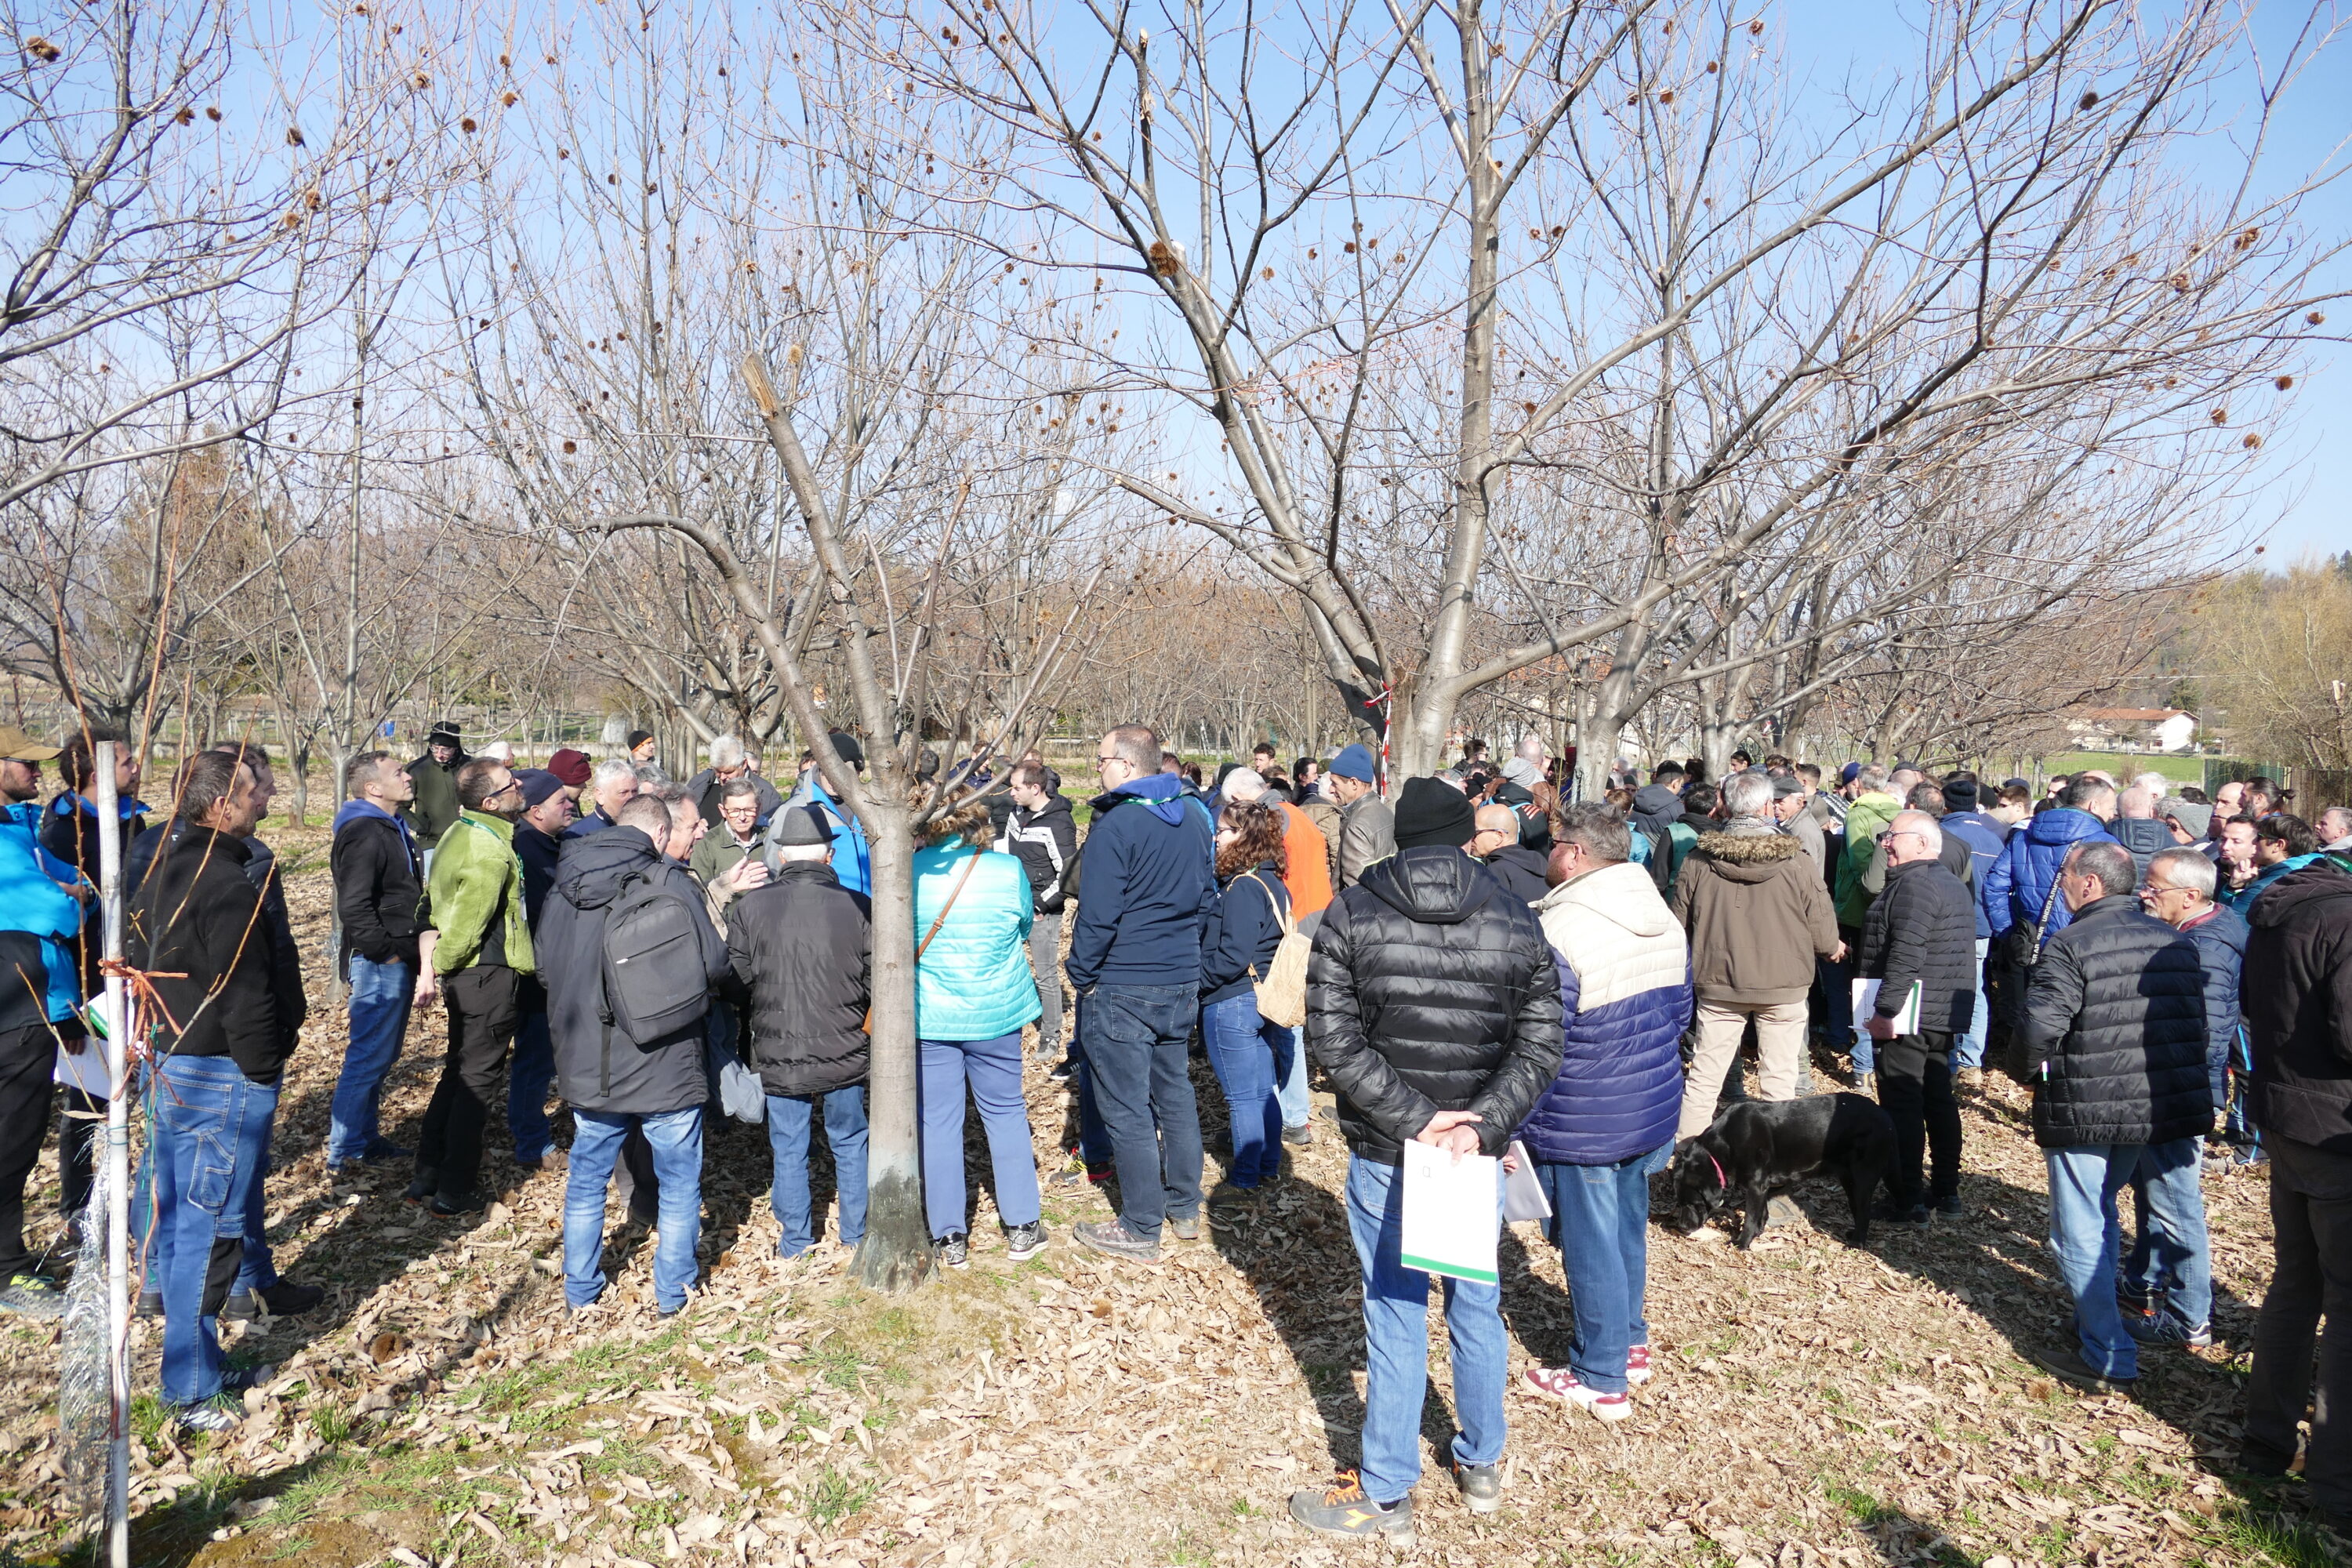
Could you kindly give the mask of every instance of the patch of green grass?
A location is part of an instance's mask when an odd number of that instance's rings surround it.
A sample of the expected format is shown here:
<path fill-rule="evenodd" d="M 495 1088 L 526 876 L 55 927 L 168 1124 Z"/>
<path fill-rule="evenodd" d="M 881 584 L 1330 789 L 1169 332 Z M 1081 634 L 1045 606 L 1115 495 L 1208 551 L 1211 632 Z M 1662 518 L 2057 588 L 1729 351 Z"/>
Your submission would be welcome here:
<path fill-rule="evenodd" d="M 349 1439 L 354 1426 L 350 1412 L 341 1405 L 322 1402 L 309 1413 L 310 1423 L 320 1441 L 331 1448 L 338 1447 Z"/>
<path fill-rule="evenodd" d="M 812 1352 L 804 1358 L 825 1382 L 844 1390 L 855 1390 L 859 1383 L 859 1361 L 854 1353 L 845 1349 L 825 1348 Z"/>
<path fill-rule="evenodd" d="M 877 1492 L 874 1481 L 849 1476 L 831 1466 L 825 1466 L 803 1488 L 802 1501 L 806 1513 L 822 1528 L 830 1531 L 835 1524 L 865 1508 Z"/>
<path fill-rule="evenodd" d="M 2203 787 L 2204 759 L 2201 755 L 2098 752 L 2069 752 L 2052 754 L 2040 759 L 2045 774 L 2072 773 L 2088 769 L 2110 773 L 2125 783 L 2140 773 L 2156 772 L 2174 780 Z"/>
<path fill-rule="evenodd" d="M 1168 1563 L 1171 1568 L 1211 1568 L 1215 1559 L 1212 1550 L 1196 1540 L 1189 1531 L 1180 1534 L 1169 1550 Z"/>
<path fill-rule="evenodd" d="M 2061 1564 L 2073 1561 L 2077 1554 L 2071 1550 L 2075 1533 L 2061 1523 L 2053 1522 L 2039 1533 L 2030 1538 L 2028 1543 L 2044 1561 L 2055 1564 Z"/>
<path fill-rule="evenodd" d="M 141 1394 L 133 1395 L 129 1418 L 136 1439 L 152 1447 L 160 1441 L 165 1426 L 171 1417 L 168 1409 L 158 1396 L 151 1394 Z"/>
<path fill-rule="evenodd" d="M 2226 1505 L 2217 1520 L 2216 1543 L 2255 1561 L 2277 1563 L 2284 1568 L 2336 1568 L 2342 1560 L 2316 1526 L 2308 1522 L 2291 1519 L 2250 1503 L 2235 1502 Z"/>
<path fill-rule="evenodd" d="M 1874 1529 L 1896 1522 L 1902 1517 L 1898 1511 L 1860 1489 L 1832 1481 L 1824 1484 L 1823 1492 L 1828 1500 L 1847 1510 L 1856 1523 L 1867 1529 Z"/>

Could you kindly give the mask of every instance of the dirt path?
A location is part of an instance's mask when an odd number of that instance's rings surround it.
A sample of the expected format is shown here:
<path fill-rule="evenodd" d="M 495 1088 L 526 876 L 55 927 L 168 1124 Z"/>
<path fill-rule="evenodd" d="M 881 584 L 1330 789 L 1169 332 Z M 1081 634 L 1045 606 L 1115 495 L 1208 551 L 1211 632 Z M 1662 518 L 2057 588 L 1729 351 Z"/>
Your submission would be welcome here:
<path fill-rule="evenodd" d="M 1108 1212 L 1098 1193 L 1048 1188 L 1049 1251 L 1010 1266 L 983 1191 L 970 1270 L 898 1303 L 849 1287 L 837 1252 L 778 1262 L 763 1132 L 730 1123 L 708 1139 L 704 1292 L 678 1321 L 655 1319 L 642 1238 L 614 1230 L 619 1267 L 608 1302 L 569 1321 L 557 1279 L 562 1178 L 516 1172 L 496 1126 L 488 1171 L 502 1201 L 477 1226 L 439 1223 L 400 1203 L 401 1177 L 331 1182 L 319 1154 L 344 1020 L 319 1000 L 283 1100 L 268 1217 L 281 1270 L 331 1290 L 320 1312 L 241 1331 L 232 1352 L 281 1367 L 237 1435 L 183 1449 L 152 1400 L 157 1326 L 142 1324 L 135 1562 L 162 1564 L 729 1561 L 916 1565 L 1330 1563 L 1377 1556 L 1310 1540 L 1286 1518 L 1286 1497 L 1354 1459 L 1362 1379 L 1354 1265 L 1339 1198 L 1345 1155 L 1328 1123 L 1263 1212 L 1148 1268 L 1102 1265 L 1067 1243 L 1069 1225 Z M 1423 1559 L 1450 1565 L 1685 1562 L 1732 1564 L 2330 1563 L 2338 1545 L 2226 1478 L 2253 1309 L 2267 1274 L 2266 1185 L 2258 1173 L 2212 1183 L 2217 1348 L 2147 1356 L 2136 1398 L 2080 1398 L 2032 1371 L 2020 1352 L 2058 1340 L 2068 1309 L 2039 1247 L 2047 1208 L 2020 1095 L 2002 1088 L 1967 1103 L 1966 1219 L 1849 1249 L 1843 1194 L 1827 1184 L 1800 1194 L 1814 1224 L 1771 1231 L 1744 1256 L 1717 1233 L 1652 1232 L 1649 1309 L 1658 1373 L 1622 1426 L 1514 1395 L 1506 1508 L 1474 1521 L 1433 1468 L 1418 1494 Z M 55 1426 L 55 1331 L 0 1319 L 0 1562 L 85 1561 L 64 1510 Z M 1503 1244 L 1513 1363 L 1563 1359 L 1569 1315 L 1557 1254 L 1523 1226 Z M 386 1100 L 390 1135 L 411 1143 L 437 1059 L 439 1017 L 417 1025 Z M 278 832 L 307 955 L 324 933 L 323 834 Z M 1055 1164 L 1066 1094 L 1036 1073 L 1029 1091 L 1041 1163 Z M 1433 1458 L 1451 1428 L 1442 1353 L 1423 1425 Z M 1223 1131 L 1221 1097 L 1196 1070 L 1212 1148 Z"/>

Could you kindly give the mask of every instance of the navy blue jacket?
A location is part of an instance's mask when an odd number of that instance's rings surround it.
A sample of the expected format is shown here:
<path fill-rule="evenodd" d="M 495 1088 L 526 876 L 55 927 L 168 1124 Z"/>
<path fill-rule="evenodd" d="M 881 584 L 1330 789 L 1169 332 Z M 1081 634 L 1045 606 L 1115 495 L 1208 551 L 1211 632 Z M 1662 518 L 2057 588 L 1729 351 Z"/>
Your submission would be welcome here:
<path fill-rule="evenodd" d="M 562 841 L 543 832 L 526 822 L 517 822 L 512 844 L 521 864 L 527 922 L 536 932 L 546 897 L 555 883 Z"/>
<path fill-rule="evenodd" d="M 2204 975 L 2204 997 L 2209 1076 L 2219 1079 L 2232 1058 L 2242 1031 L 2241 982 L 2251 931 L 2246 920 L 2232 909 L 2217 904 L 2210 916 L 2183 930 L 2197 946 Z M 2217 1087 L 2216 1107 L 2224 1102 Z"/>
<path fill-rule="evenodd" d="M 1258 979 L 1265 978 L 1284 932 L 1275 900 L 1286 912 L 1290 897 L 1278 870 L 1270 862 L 1228 879 L 1217 902 L 1212 905 L 1203 928 L 1200 1001 L 1204 1005 L 1247 993 Z"/>
<path fill-rule="evenodd" d="M 1196 986 L 1201 979 L 1202 924 L 1218 894 L 1213 874 L 1213 839 L 1205 810 L 1197 799 L 1177 795 L 1174 775 L 1155 773 L 1097 798 L 1082 852 L 1076 917 L 1066 972 L 1073 989 L 1083 994 L 1098 984 L 1120 985 Z"/>
<path fill-rule="evenodd" d="M 1977 894 L 1973 932 L 1978 941 L 1987 940 L 1993 933 L 1980 897 L 1994 862 L 2000 858 L 2009 830 L 1999 820 L 1980 812 L 1949 813 L 1939 820 L 1939 827 L 1946 836 L 1958 838 L 1970 851 L 1973 871 L 1969 883 Z"/>
<path fill-rule="evenodd" d="M 1535 909 L 1558 964 L 1563 1026 L 1559 1069 L 1516 1133 L 1538 1163 L 1579 1165 L 1612 1164 L 1655 1151 L 1673 1139 L 1684 1092 L 1679 1039 L 1691 1016 L 1694 994 L 1686 939 L 1643 867 L 1628 862 L 1602 868 L 1552 889 Z"/>

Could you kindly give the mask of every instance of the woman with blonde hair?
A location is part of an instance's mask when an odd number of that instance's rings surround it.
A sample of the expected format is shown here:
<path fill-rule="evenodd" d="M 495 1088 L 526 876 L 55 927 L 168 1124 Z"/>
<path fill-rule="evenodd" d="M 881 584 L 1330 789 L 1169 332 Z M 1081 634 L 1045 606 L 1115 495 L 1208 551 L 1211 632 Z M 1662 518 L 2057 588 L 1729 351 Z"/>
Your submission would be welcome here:
<path fill-rule="evenodd" d="M 1258 1011 L 1255 983 L 1266 977 L 1287 925 L 1291 900 L 1284 881 L 1286 822 L 1278 809 L 1257 800 L 1225 804 L 1219 816 L 1215 868 L 1222 893 L 1211 910 L 1202 932 L 1202 1028 L 1208 1054 L 1228 1106 L 1232 1152 L 1225 1180 L 1209 1195 L 1212 1224 L 1226 1224 L 1255 1201 L 1259 1188 L 1278 1177 L 1283 1129 L 1277 1089 L 1289 1071 L 1297 1043 L 1293 1029 L 1265 1021 Z"/>
<path fill-rule="evenodd" d="M 914 898 L 918 953 L 916 1002 L 922 1161 L 927 1219 L 944 1266 L 966 1268 L 969 1251 L 964 1137 L 967 1084 L 981 1113 L 991 1155 L 997 1207 L 1012 1261 L 1032 1258 L 1046 1245 L 1031 1131 L 1023 1094 L 1022 1027 L 1040 1016 L 1039 993 L 1028 964 L 1027 945 L 1034 908 L 1029 881 L 1017 856 L 990 853 L 992 838 L 987 805 L 967 794 L 959 805 L 918 830 Z"/>

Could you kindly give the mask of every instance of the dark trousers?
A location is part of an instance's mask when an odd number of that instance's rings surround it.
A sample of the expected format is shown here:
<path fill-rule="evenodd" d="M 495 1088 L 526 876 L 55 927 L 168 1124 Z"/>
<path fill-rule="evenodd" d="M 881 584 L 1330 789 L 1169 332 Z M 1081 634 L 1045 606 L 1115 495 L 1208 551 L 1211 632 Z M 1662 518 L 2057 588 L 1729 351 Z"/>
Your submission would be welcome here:
<path fill-rule="evenodd" d="M 1963 1127 L 1952 1089 L 1949 1054 L 1953 1037 L 1948 1032 L 1925 1031 L 1878 1043 L 1876 1067 L 1879 1099 L 1895 1124 L 1897 1154 L 1887 1179 L 1893 1202 L 1902 1207 L 1937 1202 L 1958 1194 Z M 1922 1165 L 1932 1151 L 1932 1173 L 1926 1194 L 1922 1194 Z"/>
<path fill-rule="evenodd" d="M 14 1274 L 32 1270 L 37 1261 L 23 1242 L 25 1185 L 39 1159 L 50 1108 L 58 1037 L 47 1024 L 0 1032 L 0 1285 Z"/>
<path fill-rule="evenodd" d="M 425 1113 L 416 1154 L 417 1170 L 437 1173 L 437 1191 L 446 1205 L 467 1199 L 478 1184 L 489 1109 L 498 1096 L 519 1022 L 519 974 L 506 966 L 476 965 L 446 977 L 443 989 L 448 1017 L 448 1046 L 441 1076 Z"/>
<path fill-rule="evenodd" d="M 1165 1218 L 1191 1219 L 1201 1207 L 1203 1152 L 1194 1094 L 1188 1072 L 1189 1039 L 1197 1009 L 1197 985 L 1150 986 L 1098 984 L 1079 1005 L 1079 1031 L 1085 1057 L 1086 1088 L 1091 1092 L 1108 1135 L 1120 1189 L 1122 1224 L 1136 1236 L 1156 1242 Z"/>
<path fill-rule="evenodd" d="M 93 1185 L 96 1153 L 108 1104 L 71 1087 L 62 1088 L 59 1118 L 60 1211 L 69 1219 L 79 1219 L 88 1205 Z M 94 1041 L 89 1049 L 100 1048 Z"/>
<path fill-rule="evenodd" d="M 2334 1423 L 2336 1407 L 2352 1395 L 2352 1158 L 2273 1133 L 2269 1134 L 2271 1209 L 2274 1230 L 2274 1273 L 2255 1328 L 2242 1464 L 2249 1471 L 2283 1476 L 2295 1453 L 2298 1425 L 2308 1405 L 2311 1425 L 2305 1470 L 2312 1501 L 2335 1515 L 2352 1515 L 2352 1429 Z M 2329 1326 L 2324 1342 L 2315 1332 L 2323 1313 Z"/>

